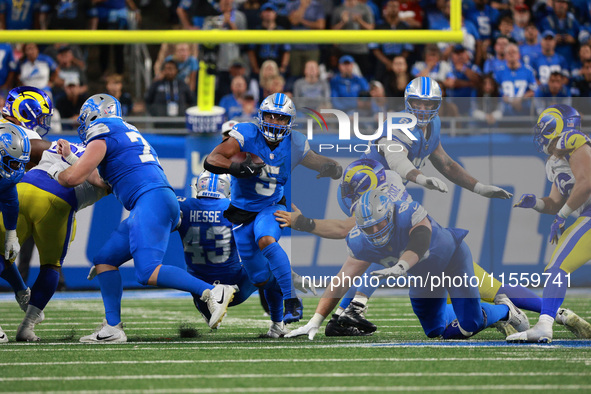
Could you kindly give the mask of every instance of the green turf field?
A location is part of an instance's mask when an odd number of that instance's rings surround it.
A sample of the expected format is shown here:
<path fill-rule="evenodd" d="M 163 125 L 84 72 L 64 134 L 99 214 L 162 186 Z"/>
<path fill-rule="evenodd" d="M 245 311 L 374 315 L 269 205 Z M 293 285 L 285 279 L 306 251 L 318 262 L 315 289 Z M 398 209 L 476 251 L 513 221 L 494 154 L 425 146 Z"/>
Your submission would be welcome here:
<path fill-rule="evenodd" d="M 295 392 L 474 391 L 506 391 L 519 392 L 571 390 L 591 392 L 591 342 L 560 340 L 575 338 L 561 326 L 555 326 L 555 342 L 550 345 L 506 345 L 500 333 L 488 330 L 465 342 L 444 342 L 426 339 L 406 297 L 372 299 L 367 317 L 380 327 L 373 337 L 353 338 L 326 338 L 322 329 L 313 342 L 306 337 L 294 339 L 264 339 L 258 337 L 267 331 L 268 324 L 256 296 L 243 305 L 230 309 L 221 329 L 209 330 L 195 309 L 190 298 L 164 298 L 126 299 L 124 294 L 123 313 L 129 344 L 86 345 L 78 343 L 78 338 L 92 332 L 103 317 L 102 303 L 98 299 L 53 300 L 46 309 L 46 321 L 35 330 L 44 342 L 33 344 L 14 343 L 14 335 L 23 315 L 15 302 L 0 302 L 0 323 L 12 342 L 0 345 L 0 392 L 68 391 L 89 393 L 128 392 L 174 393 Z M 570 297 L 565 304 L 586 319 L 591 319 L 591 298 L 587 296 Z M 196 328 L 198 333 L 196 338 L 180 338 L 179 327 L 183 324 Z M 310 317 L 317 300 L 305 298 L 305 320 Z M 144 292 L 147 297 L 158 293 Z M 531 321 L 538 319 L 531 313 Z"/>

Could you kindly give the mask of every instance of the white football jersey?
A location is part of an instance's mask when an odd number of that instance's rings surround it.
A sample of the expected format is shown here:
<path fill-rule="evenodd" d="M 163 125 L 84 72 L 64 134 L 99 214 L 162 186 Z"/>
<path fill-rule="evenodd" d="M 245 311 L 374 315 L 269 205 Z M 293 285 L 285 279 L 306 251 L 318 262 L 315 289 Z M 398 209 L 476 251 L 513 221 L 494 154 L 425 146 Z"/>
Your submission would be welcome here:
<path fill-rule="evenodd" d="M 573 173 L 567 160 L 563 159 L 559 159 L 552 155 L 546 162 L 546 171 L 547 179 L 556 186 L 558 190 L 563 197 L 568 198 L 575 183 L 575 178 Z M 591 195 L 588 200 L 572 213 L 572 217 L 577 217 L 582 213 L 584 209 L 591 205 Z"/>

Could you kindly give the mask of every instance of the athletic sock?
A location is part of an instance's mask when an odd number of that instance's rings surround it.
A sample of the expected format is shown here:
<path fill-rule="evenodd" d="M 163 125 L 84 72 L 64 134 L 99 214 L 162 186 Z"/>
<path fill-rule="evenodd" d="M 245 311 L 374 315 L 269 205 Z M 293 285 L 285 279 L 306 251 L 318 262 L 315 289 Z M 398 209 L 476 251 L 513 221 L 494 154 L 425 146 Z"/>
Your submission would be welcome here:
<path fill-rule="evenodd" d="M 187 271 L 175 266 L 165 265 L 161 265 L 160 268 L 157 279 L 157 286 L 171 288 L 189 292 L 195 294 L 202 295 L 204 291 L 208 289 L 210 290 L 214 288 L 214 286 L 190 275 Z"/>
<path fill-rule="evenodd" d="M 59 281 L 59 272 L 51 268 L 42 266 L 35 282 L 31 289 L 31 298 L 29 304 L 34 306 L 38 309 L 43 310 L 56 291 Z"/>
<path fill-rule="evenodd" d="M 15 294 L 20 291 L 26 290 L 27 287 L 22 278 L 15 263 L 10 263 L 6 266 L 5 266 L 3 271 L 0 275 L 0 277 L 6 280 L 9 284 L 13 290 Z"/>
<path fill-rule="evenodd" d="M 115 326 L 121 322 L 121 301 L 123 290 L 121 276 L 119 270 L 116 269 L 103 272 L 97 275 L 98 280 L 105 309 L 105 314 L 107 322 L 110 326 Z"/>
<path fill-rule="evenodd" d="M 296 297 L 291 274 L 291 267 L 289 259 L 285 252 L 277 242 L 273 242 L 262 250 L 263 255 L 267 258 L 272 272 L 280 288 L 283 295 L 283 300 L 291 299 Z"/>
<path fill-rule="evenodd" d="M 532 291 L 524 287 L 520 286 L 515 287 L 506 285 L 501 287 L 497 293 L 498 294 L 505 294 L 513 303 L 518 308 L 536 312 L 540 313 L 542 306 L 542 299 L 538 296 Z"/>

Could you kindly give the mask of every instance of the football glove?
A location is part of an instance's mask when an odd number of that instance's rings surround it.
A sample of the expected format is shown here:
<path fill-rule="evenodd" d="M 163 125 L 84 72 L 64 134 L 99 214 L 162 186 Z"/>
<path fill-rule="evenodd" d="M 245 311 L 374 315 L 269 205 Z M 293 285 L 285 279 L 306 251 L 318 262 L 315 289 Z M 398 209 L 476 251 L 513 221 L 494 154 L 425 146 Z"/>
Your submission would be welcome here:
<path fill-rule="evenodd" d="M 311 321 L 304 326 L 297 329 L 293 330 L 288 334 L 285 335 L 286 338 L 291 338 L 300 336 L 304 335 L 308 335 L 309 340 L 313 340 L 315 336 L 318 332 L 320 327 Z"/>
<path fill-rule="evenodd" d="M 558 243 L 558 241 L 564 230 L 566 218 L 564 218 L 558 215 L 556 215 L 555 219 L 551 226 L 550 242 L 551 244 Z"/>
<path fill-rule="evenodd" d="M 537 200 L 536 196 L 533 194 L 523 194 L 520 199 L 517 203 L 515 203 L 513 207 L 530 208 L 534 208 L 536 204 Z"/>
<path fill-rule="evenodd" d="M 490 198 L 508 199 L 512 197 L 513 194 L 503 189 L 493 185 L 485 185 L 477 182 L 475 186 L 473 192 L 485 197 Z"/>
<path fill-rule="evenodd" d="M 308 282 L 308 287 L 307 289 L 304 283 L 305 283 L 302 277 L 294 271 L 292 269 L 292 278 L 294 285 L 295 289 L 299 290 L 305 294 L 309 291 L 307 290 L 311 291 L 314 296 L 317 296 L 316 288 L 315 287 L 311 280 L 309 281 Z"/>
<path fill-rule="evenodd" d="M 341 178 L 343 171 L 342 167 L 339 165 L 333 162 L 329 162 L 322 165 L 320 170 L 319 173 L 316 178 L 318 179 L 324 177 L 330 177 L 333 179 L 337 180 Z"/>
<path fill-rule="evenodd" d="M 18 255 L 20 251 L 20 246 L 17 235 L 16 230 L 7 230 L 5 236 L 5 252 L 4 256 L 5 260 L 11 262 L 15 260 Z"/>
<path fill-rule="evenodd" d="M 229 168 L 229 174 L 238 178 L 246 178 L 259 175 L 263 171 L 261 170 L 265 167 L 265 163 L 261 163 L 257 164 L 252 161 L 252 156 L 248 153 L 245 160 L 240 163 L 232 163 Z"/>
<path fill-rule="evenodd" d="M 431 190 L 435 190 L 439 191 L 443 193 L 447 193 L 448 189 L 447 185 L 441 180 L 435 177 L 427 177 L 423 174 L 419 174 L 416 178 L 416 183 L 426 188 Z"/>
<path fill-rule="evenodd" d="M 408 263 L 400 259 L 394 266 L 380 270 L 375 271 L 371 272 L 371 275 L 376 277 L 380 280 L 389 277 L 398 277 L 407 275 L 407 270 L 410 268 Z"/>

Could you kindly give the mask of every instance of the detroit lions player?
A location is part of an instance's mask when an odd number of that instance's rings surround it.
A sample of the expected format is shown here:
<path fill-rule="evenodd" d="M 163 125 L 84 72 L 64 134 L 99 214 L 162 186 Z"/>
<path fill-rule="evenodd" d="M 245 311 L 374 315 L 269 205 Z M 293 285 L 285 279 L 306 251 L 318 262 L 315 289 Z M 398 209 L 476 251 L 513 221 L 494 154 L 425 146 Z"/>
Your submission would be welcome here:
<path fill-rule="evenodd" d="M 589 244 L 591 237 L 591 140 L 580 129 L 581 116 L 578 111 L 568 105 L 558 104 L 547 108 L 540 114 L 534 132 L 534 141 L 540 152 L 549 155 L 546 165 L 547 178 L 552 184 L 550 195 L 541 199 L 532 194 L 524 194 L 515 206 L 523 208 L 532 208 L 539 212 L 557 215 L 551 227 L 551 243 L 558 243 L 544 272 L 550 275 L 545 284 L 542 300 L 542 306 L 538 323 L 529 330 L 508 336 L 507 341 L 526 342 L 551 342 L 553 334 L 552 326 L 555 319 L 563 321 L 567 327 L 574 325 L 578 327 L 572 331 L 579 337 L 591 337 L 591 326 L 567 310 L 558 310 L 564 300 L 568 284 L 566 275 L 572 273 L 591 259 Z M 579 218 L 565 231 L 565 221 L 571 215 Z"/>
<path fill-rule="evenodd" d="M 77 211 L 93 204 L 107 194 L 108 186 L 101 180 L 96 171 L 88 178 L 94 183 L 85 182 L 74 188 L 66 188 L 48 176 L 47 170 L 57 162 L 65 168 L 75 161 L 84 153 L 85 147 L 81 144 L 69 144 L 65 156 L 69 158 L 67 163 L 57 151 L 58 142 L 53 142 L 50 148 L 44 152 L 39 164 L 26 173 L 17 187 L 20 206 L 17 234 L 21 242 L 32 236 L 38 249 L 41 268 L 38 276 L 31 290 L 31 295 L 24 319 L 17 329 L 16 341 L 39 341 L 40 339 L 34 332 L 35 325 L 44 319 L 43 310 L 57 289 L 59 278 L 59 270 L 63 263 L 67 252 L 76 232 L 76 222 L 75 215 Z M 0 227 L 0 233 L 5 232 L 4 227 Z"/>
<path fill-rule="evenodd" d="M 183 243 L 188 273 L 208 283 L 221 283 L 237 285 L 238 290 L 229 306 L 239 305 L 258 289 L 253 285 L 240 261 L 232 231 L 232 224 L 222 214 L 230 206 L 230 177 L 226 174 L 213 174 L 205 170 L 198 176 L 195 186 L 197 193 L 197 198 L 178 198 L 182 214 L 182 220 L 178 230 Z M 274 280 L 267 285 L 267 298 L 271 300 L 269 304 L 272 324 L 267 334 L 268 337 L 278 338 L 289 332 L 284 326 L 282 296 Z M 211 315 L 205 302 L 197 295 L 193 295 L 195 305 L 205 320 L 209 322 Z"/>
<path fill-rule="evenodd" d="M 44 151 L 50 147 L 51 143 L 40 138 L 49 131 L 53 112 L 53 105 L 51 100 L 43 90 L 28 85 L 11 89 L 7 95 L 0 119 L 0 124 L 14 124 L 22 127 L 29 139 L 31 147 L 30 156 L 30 160 L 26 168 L 27 170 L 39 162 Z M 5 268 L 0 276 L 10 284 L 15 293 L 15 297 L 21 308 L 26 312 L 28 302 L 30 298 L 30 290 L 25 284 L 17 268 L 16 264 L 11 264 Z"/>
<path fill-rule="evenodd" d="M 350 256 L 337 276 L 343 278 L 341 286 L 328 287 L 320 301 L 315 314 L 307 325 L 291 332 L 287 337 L 306 335 L 313 339 L 326 315 L 335 307 L 346 288 L 347 278 L 363 274 L 372 263 L 378 263 L 388 267 L 371 273 L 379 278 L 406 276 L 407 272 L 413 276 L 421 278 L 424 283 L 409 281 L 411 304 L 428 338 L 461 339 L 468 338 L 487 327 L 499 324 L 511 324 L 518 332 L 529 328 L 528 318 L 505 297 L 499 306 L 480 302 L 478 288 L 466 282 L 458 286 L 441 286 L 432 290 L 427 283 L 429 275 L 446 275 L 450 277 L 474 276 L 471 253 L 463 239 L 467 234 L 466 230 L 440 227 L 417 202 L 393 201 L 386 191 L 373 189 L 363 194 L 354 209 L 356 225 L 346 238 Z M 451 298 L 453 309 L 446 307 L 447 293 Z"/>
<path fill-rule="evenodd" d="M 3 224 L 6 231 L 4 241 L 4 249 L 2 255 L 2 262 L 0 262 L 0 275 L 5 269 L 5 267 L 13 266 L 12 262 L 15 260 L 20 250 L 20 247 L 16 229 L 19 212 L 19 203 L 16 185 L 21 179 L 25 172 L 25 167 L 30 158 L 30 142 L 24 129 L 11 123 L 0 123 L 0 211 L 3 217 Z M 8 342 L 8 338 L 0 327 L 0 342 Z"/>
<path fill-rule="evenodd" d="M 179 224 L 180 214 L 179 204 L 153 149 L 134 126 L 121 119 L 121 106 L 118 100 L 108 94 L 97 94 L 89 98 L 82 106 L 78 120 L 80 124 L 78 131 L 81 140 L 86 146 L 86 151 L 74 164 L 66 169 L 53 167 L 47 172 L 63 186 L 74 187 L 82 183 L 98 168 L 99 174 L 112 188 L 114 194 L 130 213 L 129 217 L 122 222 L 93 259 L 105 307 L 106 321 L 101 328 L 92 334 L 81 338 L 81 342 L 125 342 L 127 338 L 122 328 L 121 313 L 122 284 L 118 267 L 133 257 L 138 283 L 171 288 L 202 295 L 212 314 L 209 325 L 213 328 L 219 325 L 235 292 L 231 286 L 221 285 L 213 286 L 193 277 L 184 270 L 177 267 L 162 264 L 170 233 Z"/>
<path fill-rule="evenodd" d="M 340 179 L 343 170 L 335 161 L 317 154 L 310 150 L 308 142 L 303 134 L 291 131 L 297 114 L 294 104 L 285 94 L 277 93 L 266 97 L 261 104 L 258 113 L 258 124 L 250 123 L 240 123 L 234 126 L 230 133 L 230 137 L 215 148 L 205 161 L 204 168 L 214 173 L 227 173 L 233 176 L 232 185 L 232 202 L 224 215 L 235 225 L 234 232 L 239 253 L 251 280 L 258 287 L 262 287 L 274 276 L 283 294 L 284 306 L 284 322 L 289 323 L 301 319 L 300 302 L 296 297 L 293 285 L 289 258 L 278 242 L 282 232 L 274 217 L 274 212 L 285 209 L 284 186 L 289 179 L 292 169 L 300 163 L 319 172 L 318 177 L 328 176 L 334 179 Z M 253 164 L 250 155 L 243 163 L 233 163 L 230 158 L 241 151 L 254 153 L 263 160 L 265 164 Z"/>

